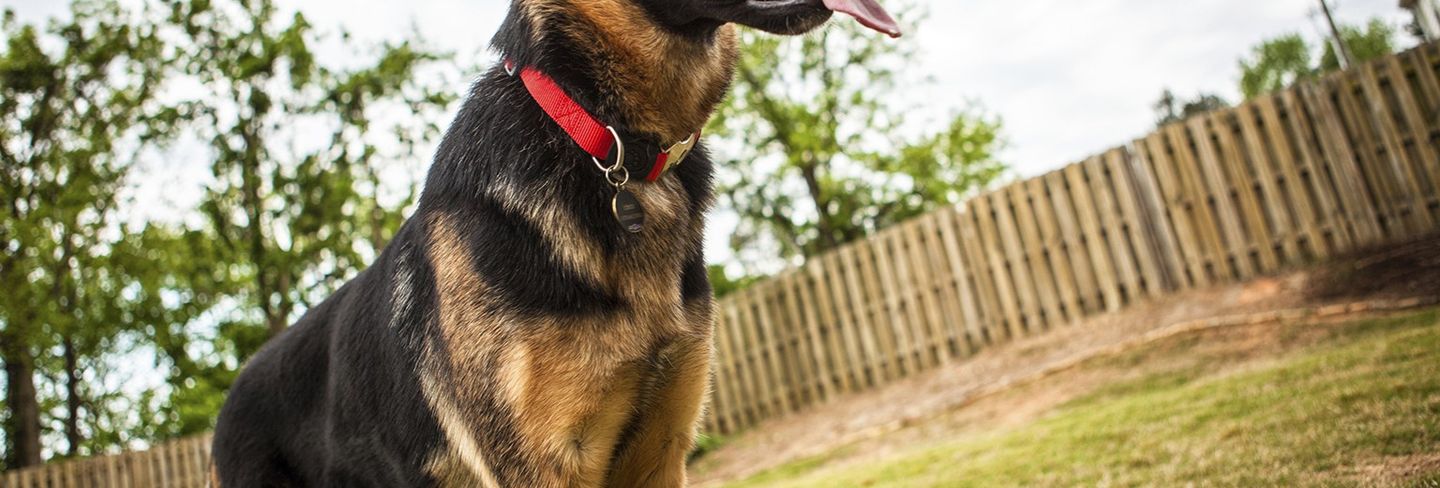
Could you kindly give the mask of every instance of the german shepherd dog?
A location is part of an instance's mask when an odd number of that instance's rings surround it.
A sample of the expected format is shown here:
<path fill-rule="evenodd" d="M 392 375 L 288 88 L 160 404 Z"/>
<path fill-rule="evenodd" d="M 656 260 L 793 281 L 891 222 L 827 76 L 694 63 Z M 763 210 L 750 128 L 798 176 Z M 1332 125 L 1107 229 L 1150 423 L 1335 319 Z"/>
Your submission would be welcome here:
<path fill-rule="evenodd" d="M 835 11 L 849 13 L 874 28 L 895 33 L 894 22 L 871 0 L 514 0 L 492 46 L 509 61 L 490 70 L 477 82 L 438 150 L 415 212 L 373 264 L 256 353 L 236 380 L 219 416 L 213 443 L 212 485 L 223 488 L 277 486 L 677 487 L 686 484 L 685 465 L 709 380 L 713 300 L 702 253 L 703 217 L 711 200 L 712 165 L 702 146 L 653 181 L 629 181 L 615 173 L 649 174 L 662 145 L 693 138 L 726 93 L 737 56 L 734 23 L 778 34 L 801 34 L 823 24 Z M 527 78 L 514 72 L 536 74 L 598 122 L 627 149 L 592 158 L 541 101 Z"/>

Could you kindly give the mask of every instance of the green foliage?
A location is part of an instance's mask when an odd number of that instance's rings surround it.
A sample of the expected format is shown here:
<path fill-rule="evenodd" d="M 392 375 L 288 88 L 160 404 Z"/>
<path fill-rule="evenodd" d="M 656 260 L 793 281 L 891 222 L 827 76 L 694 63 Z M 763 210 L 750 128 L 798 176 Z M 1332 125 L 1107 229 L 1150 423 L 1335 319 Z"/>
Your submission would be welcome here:
<path fill-rule="evenodd" d="M 1361 63 L 1381 58 L 1391 54 L 1395 51 L 1394 37 L 1396 29 L 1380 19 L 1376 18 L 1369 21 L 1363 28 L 1345 25 L 1340 27 L 1341 34 L 1356 62 Z M 1341 69 L 1339 58 L 1332 43 L 1327 43 L 1320 61 L 1320 71 L 1325 72 Z"/>
<path fill-rule="evenodd" d="M 811 35 L 784 39 L 745 31 L 735 89 L 708 131 L 725 137 L 719 160 L 721 202 L 738 213 L 741 221 L 732 238 L 733 248 L 770 257 L 812 256 L 937 207 L 952 204 L 997 178 L 1006 167 L 995 159 L 1001 144 L 999 121 L 973 111 L 960 114 L 938 127 L 915 128 L 904 115 L 915 108 L 899 104 L 903 89 L 913 88 L 915 82 L 899 75 L 917 63 L 913 43 L 880 37 L 851 22 L 836 22 Z"/>
<path fill-rule="evenodd" d="M 113 439 L 119 420 L 105 415 L 123 404 L 123 398 L 100 390 L 96 382 L 104 377 L 106 360 L 136 337 L 135 323 L 124 320 L 123 286 L 127 270 L 117 268 L 109 252 L 125 232 L 117 217 L 120 190 L 126 182 L 136 142 L 164 137 L 173 130 L 173 116 L 156 100 L 164 77 L 163 52 L 166 46 L 153 29 L 131 24 L 143 22 L 145 12 L 127 12 L 107 1 L 78 1 L 72 4 L 73 20 L 43 28 L 19 24 L 8 10 L 0 27 L 6 45 L 0 56 L 0 216 L 0 321 L 0 353 L 6 364 L 7 408 L 5 418 L 7 466 L 32 465 L 40 459 L 39 441 L 42 430 L 63 431 L 66 443 L 52 450 L 73 456 L 97 452 Z"/>
<path fill-rule="evenodd" d="M 181 75 L 214 89 L 180 105 L 190 134 L 210 143 L 212 179 L 199 206 L 206 225 L 167 233 L 186 245 L 166 247 L 166 256 L 151 254 L 148 259 L 177 261 L 149 281 L 160 286 L 143 290 L 154 315 L 171 319 L 156 321 L 155 343 L 171 365 L 170 396 L 156 401 L 147 434 L 167 437 L 207 431 L 237 370 L 262 344 L 368 264 L 401 223 L 418 187 L 412 171 L 390 185 L 406 192 L 386 203 L 384 169 L 418 165 L 417 146 L 439 134 L 438 117 L 454 98 L 416 80 L 416 74 L 429 64 L 450 59 L 413 40 L 382 46 L 372 62 L 355 67 L 328 66 L 317 61 L 313 46 L 322 39 L 303 16 L 281 17 L 271 1 L 170 2 L 169 22 L 185 34 L 185 51 L 175 59 Z M 331 134 L 321 144 L 301 139 L 315 134 L 297 132 L 296 126 L 319 127 Z M 193 294 L 180 311 L 164 305 L 168 294 Z M 404 112 L 406 117 L 384 117 L 385 110 Z M 218 317 L 197 323 L 195 312 Z M 151 237 L 161 240 L 166 231 L 156 231 Z"/>
<path fill-rule="evenodd" d="M 1298 34 L 1291 33 L 1264 41 L 1253 48 L 1249 56 L 1239 61 L 1241 71 L 1240 90 L 1247 99 L 1286 88 L 1300 81 L 1314 78 L 1322 74 L 1340 69 L 1340 62 L 1333 42 L 1323 42 L 1322 54 L 1317 60 L 1314 55 L 1317 49 Z M 1370 20 L 1364 28 L 1349 26 L 1340 26 L 1341 35 L 1358 63 L 1384 57 L 1394 52 L 1394 28 L 1377 18 Z"/>
<path fill-rule="evenodd" d="M 743 275 L 737 278 L 732 278 L 727 270 L 725 265 L 710 265 L 707 270 L 714 295 L 718 298 L 729 295 L 765 278 L 764 276 L 756 275 Z"/>
<path fill-rule="evenodd" d="M 1253 48 L 1250 57 L 1239 62 L 1242 74 L 1240 84 L 1242 93 L 1247 99 L 1263 94 L 1280 90 L 1292 85 L 1297 81 L 1314 77 L 1315 71 L 1312 62 L 1311 48 L 1304 38 L 1297 34 L 1287 34 L 1261 43 Z"/>
<path fill-rule="evenodd" d="M 1228 107 L 1229 103 L 1221 96 L 1213 94 L 1203 93 L 1190 100 L 1179 100 L 1171 90 L 1166 89 L 1159 100 L 1154 104 L 1157 121 L 1157 126 L 1161 126 L 1186 119 L 1193 116 Z"/>
<path fill-rule="evenodd" d="M 455 97 L 436 87 L 447 81 L 421 72 L 452 60 L 415 39 L 392 43 L 352 57 L 342 66 L 325 63 L 314 48 L 328 39 L 299 15 L 282 16 L 270 0 L 151 0 L 122 4 L 115 0 L 81 0 L 73 3 L 71 19 L 38 29 L 5 13 L 0 67 L 0 275 L 0 350 L 6 363 L 5 440 L 8 466 L 35 463 L 44 455 L 85 455 L 115 449 L 137 440 L 154 441 L 208 430 L 238 367 L 268 339 L 366 265 L 399 226 L 418 189 L 420 145 L 438 136 L 440 117 Z M 188 140 L 184 154 L 212 170 L 198 209 L 176 209 L 176 219 L 143 222 L 123 193 L 145 171 L 144 158 L 169 157 Z M 122 365 L 134 373 L 134 357 L 154 356 L 165 387 L 138 392 L 113 376 Z"/>
<path fill-rule="evenodd" d="M 691 463 L 724 445 L 726 440 L 723 436 L 699 433 L 695 440 L 694 447 L 687 457 L 687 463 Z"/>

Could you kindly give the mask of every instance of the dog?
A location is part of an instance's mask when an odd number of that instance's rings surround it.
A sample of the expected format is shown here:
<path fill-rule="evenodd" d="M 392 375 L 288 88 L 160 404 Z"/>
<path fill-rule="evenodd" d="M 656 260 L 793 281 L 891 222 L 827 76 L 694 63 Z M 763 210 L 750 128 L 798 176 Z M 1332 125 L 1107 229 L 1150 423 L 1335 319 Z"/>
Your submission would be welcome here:
<path fill-rule="evenodd" d="M 415 211 L 372 265 L 264 346 L 243 368 L 222 408 L 214 435 L 211 481 L 216 488 L 286 486 L 676 487 L 686 485 L 685 460 L 693 442 L 710 376 L 712 297 L 702 250 L 704 215 L 711 202 L 712 164 L 697 134 L 728 90 L 737 56 L 735 24 L 783 35 L 801 34 L 822 25 L 838 10 L 874 27 L 895 32 L 893 21 L 871 0 L 515 0 L 491 45 L 506 60 L 480 77 L 439 147 Z"/>

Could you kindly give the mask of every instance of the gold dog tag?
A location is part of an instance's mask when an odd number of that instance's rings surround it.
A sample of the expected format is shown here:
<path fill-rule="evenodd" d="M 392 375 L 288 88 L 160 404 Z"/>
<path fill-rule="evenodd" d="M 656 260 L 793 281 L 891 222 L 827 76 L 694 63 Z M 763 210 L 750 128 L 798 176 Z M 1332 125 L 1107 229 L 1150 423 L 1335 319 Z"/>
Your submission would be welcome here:
<path fill-rule="evenodd" d="M 612 200 L 612 212 L 617 220 L 626 231 L 634 234 L 642 232 L 645 221 L 644 210 L 637 198 L 628 191 L 620 189 Z"/>

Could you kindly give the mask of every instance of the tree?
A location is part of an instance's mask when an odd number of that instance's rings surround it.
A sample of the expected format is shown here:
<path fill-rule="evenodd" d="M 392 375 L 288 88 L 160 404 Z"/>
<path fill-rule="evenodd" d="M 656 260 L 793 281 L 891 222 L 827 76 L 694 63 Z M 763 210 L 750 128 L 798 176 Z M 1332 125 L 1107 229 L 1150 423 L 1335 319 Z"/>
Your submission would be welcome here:
<path fill-rule="evenodd" d="M 33 465 L 48 457 L 97 454 L 137 440 L 155 441 L 208 430 L 239 367 L 267 338 L 365 266 L 398 227 L 404 210 L 414 201 L 423 160 L 414 155 L 423 142 L 438 137 L 440 119 L 453 97 L 440 88 L 451 81 L 423 71 L 449 59 L 414 40 L 398 42 L 347 59 L 343 66 L 317 61 L 310 47 L 323 39 L 301 16 L 282 17 L 268 0 L 137 0 L 77 0 L 69 20 L 43 29 L 3 17 L 4 51 L 0 54 L 0 256 L 0 357 L 5 363 L 4 438 L 7 467 Z M 198 208 L 175 209 L 181 218 L 136 223 L 133 204 L 122 196 L 134 178 L 145 177 L 142 161 L 159 156 L 206 165 L 214 172 Z M 111 376 L 123 360 L 152 353 L 166 384 L 138 393 Z"/>
<path fill-rule="evenodd" d="M 901 79 L 894 67 L 915 66 L 913 44 L 885 39 L 846 21 L 801 38 L 782 39 L 742 31 L 743 45 L 735 89 L 711 125 L 710 132 L 723 136 L 719 181 L 722 203 L 741 215 L 731 243 L 739 251 L 756 251 L 759 256 L 810 257 L 937 207 L 954 203 L 1000 176 L 1006 167 L 995 158 L 1001 143 L 999 121 L 970 110 L 935 128 L 907 125 L 906 113 L 915 107 L 897 105 L 913 80 Z"/>
<path fill-rule="evenodd" d="M 1376 18 L 1369 21 L 1364 28 L 1346 25 L 1340 26 L 1341 34 L 1357 64 L 1391 55 L 1395 50 L 1394 39 L 1395 29 L 1381 19 Z M 1320 61 L 1320 72 L 1326 72 L 1334 71 L 1341 68 L 1339 58 L 1332 43 L 1326 43 L 1324 51 Z"/>
<path fill-rule="evenodd" d="M 1 28 L 7 45 L 0 55 L 0 199 L 5 207 L 0 230 L 0 321 L 0 353 L 6 366 L 6 467 L 17 468 L 41 463 L 43 418 L 51 416 L 36 379 L 49 378 L 59 392 L 49 398 L 62 405 L 59 416 L 68 455 L 80 455 L 86 441 L 81 412 L 101 409 L 97 392 L 85 385 L 81 370 L 100 361 L 128 324 L 117 319 L 119 298 L 104 258 L 115 241 L 117 195 L 124 182 L 133 156 L 125 147 L 166 135 L 174 114 L 156 101 L 162 82 L 164 45 L 153 28 L 131 26 L 142 13 L 124 11 L 109 1 L 76 1 L 69 22 L 54 23 L 45 31 L 17 23 L 12 12 L 6 10 Z"/>
<path fill-rule="evenodd" d="M 1229 103 L 1222 97 L 1216 94 L 1202 93 L 1190 100 L 1179 100 L 1171 90 L 1167 89 L 1162 92 L 1161 98 L 1154 104 L 1157 121 L 1157 126 L 1161 126 L 1186 119 L 1193 116 L 1228 107 Z"/>
<path fill-rule="evenodd" d="M 712 290 L 715 297 L 721 298 L 743 289 L 763 279 L 762 275 L 743 275 L 737 278 L 732 278 L 724 265 L 709 265 L 707 271 L 712 286 Z"/>
<path fill-rule="evenodd" d="M 422 142 L 438 137 L 440 117 L 454 99 L 442 80 L 418 81 L 422 69 L 449 56 L 429 51 L 417 39 L 382 46 L 372 62 L 353 67 L 332 66 L 317 61 L 311 47 L 322 38 L 301 14 L 282 18 L 270 0 L 192 0 L 173 3 L 170 21 L 183 32 L 188 55 L 181 58 L 182 74 L 216 90 L 186 104 L 187 128 L 209 143 L 213 181 L 207 186 L 200 210 L 206 220 L 205 227 L 170 233 L 172 239 L 213 241 L 175 248 L 181 257 L 197 252 L 201 267 L 170 261 L 178 272 L 151 280 L 158 285 L 144 293 L 153 306 L 163 304 L 166 292 L 185 292 L 230 309 L 220 312 L 218 323 L 162 322 L 169 330 L 155 330 L 156 344 L 174 366 L 169 397 L 153 406 L 152 436 L 190 435 L 209 429 L 238 367 L 269 339 L 364 268 L 401 224 L 404 210 L 415 200 L 419 176 L 415 169 L 424 161 L 414 155 Z M 204 266 L 225 265 L 229 273 L 217 275 Z M 164 241 L 166 232 L 156 231 L 148 237 Z M 153 309 L 157 317 L 177 312 Z M 209 353 L 195 354 L 196 343 Z M 318 127 L 312 131 L 298 131 L 295 127 Z"/>
<path fill-rule="evenodd" d="M 1241 75 L 1240 88 L 1246 99 L 1287 88 L 1300 81 L 1314 78 L 1322 74 L 1340 69 L 1340 62 L 1333 43 L 1325 42 L 1317 63 L 1315 56 L 1317 50 L 1300 35 L 1291 33 L 1264 41 L 1253 48 L 1248 58 L 1240 60 Z M 1364 28 L 1345 26 L 1340 27 L 1341 35 L 1358 63 L 1384 57 L 1394 52 L 1394 29 L 1379 18 L 1370 20 Z"/>
<path fill-rule="evenodd" d="M 1311 47 L 1299 34 L 1288 34 L 1276 38 L 1264 41 L 1253 48 L 1250 57 L 1240 61 L 1241 75 L 1240 87 L 1243 95 L 1248 99 L 1263 94 L 1281 90 L 1300 80 L 1311 78 L 1315 73 L 1312 63 Z"/>

